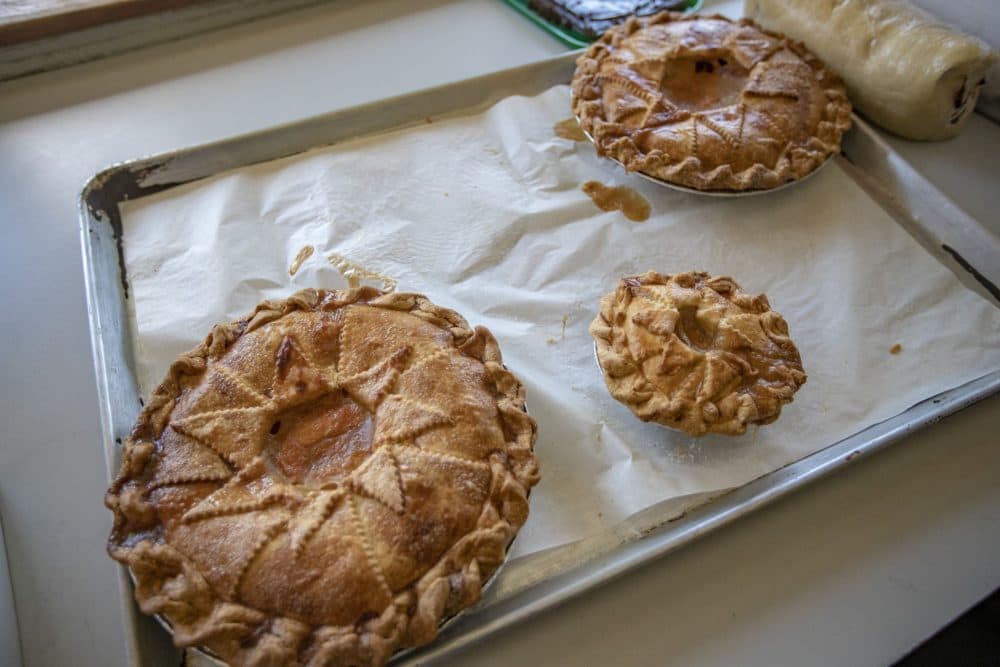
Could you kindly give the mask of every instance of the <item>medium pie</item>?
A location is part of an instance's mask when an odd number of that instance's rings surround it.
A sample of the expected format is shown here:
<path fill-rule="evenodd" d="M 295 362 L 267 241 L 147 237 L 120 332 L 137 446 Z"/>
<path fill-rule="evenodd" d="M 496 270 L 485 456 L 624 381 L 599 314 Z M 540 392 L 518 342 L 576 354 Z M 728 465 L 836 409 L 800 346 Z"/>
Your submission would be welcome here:
<path fill-rule="evenodd" d="M 746 294 L 730 277 L 713 277 L 701 272 L 667 275 L 651 272 L 621 279 L 615 292 L 601 299 L 600 313 L 589 326 L 609 392 L 643 421 L 653 421 L 696 437 L 710 432 L 733 435 L 744 434 L 749 424 L 769 424 L 779 417 L 782 405 L 792 401 L 793 395 L 806 380 L 799 355 L 782 316 L 771 310 L 766 296 Z"/>
<path fill-rule="evenodd" d="M 617 160 L 629 171 L 638 171 L 672 183 L 701 190 L 737 190 L 768 189 L 806 176 L 839 150 L 841 136 L 850 126 L 851 107 L 841 80 L 799 43 L 761 29 L 747 19 L 735 23 L 721 16 L 699 17 L 666 12 L 647 18 L 634 18 L 609 30 L 579 57 L 572 83 L 572 107 L 583 129 L 594 139 L 598 154 Z"/>
<path fill-rule="evenodd" d="M 504 560 L 509 544 L 528 515 L 528 491 L 539 479 L 534 455 L 535 423 L 525 412 L 523 385 L 503 366 L 497 342 L 485 328 L 471 328 L 462 317 L 415 294 L 385 294 L 367 287 L 343 291 L 304 290 L 286 300 L 263 302 L 245 319 L 215 327 L 201 346 L 177 359 L 144 408 L 124 448 L 121 471 L 105 498 L 115 517 L 108 553 L 132 569 L 137 602 L 144 613 L 160 615 L 171 627 L 176 645 L 201 647 L 233 665 L 381 665 L 399 648 L 423 644 L 435 638 L 440 622 L 478 600 L 483 584 Z"/>

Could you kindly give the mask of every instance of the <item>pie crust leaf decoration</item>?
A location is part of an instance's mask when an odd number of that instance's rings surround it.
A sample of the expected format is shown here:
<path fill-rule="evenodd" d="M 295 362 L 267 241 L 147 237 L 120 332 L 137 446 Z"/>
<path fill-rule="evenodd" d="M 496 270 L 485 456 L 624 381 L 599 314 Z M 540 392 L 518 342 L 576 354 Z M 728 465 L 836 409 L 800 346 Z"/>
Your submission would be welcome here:
<path fill-rule="evenodd" d="M 572 83 L 572 108 L 583 129 L 594 138 L 597 153 L 620 162 L 628 171 L 639 171 L 672 183 L 701 190 L 744 190 L 772 188 L 808 175 L 839 149 L 841 136 L 850 126 L 851 107 L 841 80 L 798 42 L 764 30 L 745 19 L 735 23 L 721 16 L 694 16 L 665 12 L 646 18 L 632 18 L 606 32 L 579 57 Z"/>
<path fill-rule="evenodd" d="M 345 378 L 338 378 L 339 385 L 369 411 L 374 412 L 380 402 L 391 390 L 412 352 L 410 347 L 404 346 L 381 362 L 367 370 Z"/>
<path fill-rule="evenodd" d="M 282 501 L 288 492 L 283 489 L 273 487 L 267 491 L 254 493 L 251 489 L 252 484 L 262 485 L 262 478 L 265 474 L 265 465 L 262 458 L 258 457 L 232 477 L 221 487 L 190 508 L 181 518 L 181 523 L 188 523 L 221 517 L 265 510 Z"/>
<path fill-rule="evenodd" d="M 280 408 L 288 408 L 314 400 L 320 396 L 333 390 L 323 373 L 312 365 L 305 356 L 292 337 L 286 335 L 282 339 L 277 351 L 274 378 L 270 391 L 272 399 Z"/>
<path fill-rule="evenodd" d="M 354 487 L 360 492 L 382 503 L 397 513 L 403 511 L 404 500 L 400 473 L 398 465 L 390 447 L 381 447 L 357 469 L 353 472 L 352 479 Z"/>
<path fill-rule="evenodd" d="M 170 426 L 181 433 L 206 444 L 232 464 L 238 466 L 246 465 L 257 455 L 264 435 L 270 427 L 269 413 L 263 408 L 233 408 L 195 414 L 171 421 Z"/>
<path fill-rule="evenodd" d="M 224 366 L 215 365 L 208 368 L 205 383 L 201 391 L 195 391 L 191 392 L 192 401 L 186 410 L 192 414 L 207 413 L 225 409 L 240 408 L 257 408 L 266 406 L 269 402 L 268 397 L 255 391 L 252 387 Z"/>
<path fill-rule="evenodd" d="M 489 502 L 492 469 L 486 462 L 466 460 L 409 446 L 393 446 L 378 451 L 392 449 L 397 467 L 404 509 L 400 514 L 388 504 L 365 493 L 359 493 L 354 496 L 359 517 L 368 529 L 366 535 L 372 558 L 392 589 L 412 583 L 414 571 L 433 568 L 452 543 L 455 549 L 466 549 L 484 538 L 482 533 L 466 542 L 470 530 L 476 526 L 496 525 L 495 505 Z M 492 556 L 477 546 L 477 560 L 487 561 Z M 403 552 L 395 546 L 401 539 L 414 547 Z"/>
<path fill-rule="evenodd" d="M 767 424 L 777 419 L 782 408 L 806 380 L 798 351 L 788 335 L 787 322 L 771 309 L 765 296 L 746 294 L 730 277 L 713 278 L 705 273 L 662 274 L 651 272 L 621 279 L 615 292 L 602 298 L 600 312 L 590 327 L 609 392 L 643 421 L 653 421 L 696 437 L 707 433 L 744 434 L 749 424 Z"/>
<path fill-rule="evenodd" d="M 202 345 L 177 359 L 148 401 L 123 449 L 121 471 L 104 499 L 115 516 L 108 554 L 132 569 L 139 608 L 168 621 L 178 646 L 198 646 L 231 664 L 382 665 L 400 648 L 433 640 L 442 621 L 478 600 L 483 583 L 505 558 L 507 548 L 527 516 L 527 494 L 539 478 L 533 448 L 537 428 L 524 409 L 524 388 L 503 365 L 498 345 L 486 329 L 471 329 L 462 317 L 415 294 L 390 294 L 366 287 L 342 291 L 304 290 L 285 300 L 263 302 L 243 320 L 215 327 Z"/>
<path fill-rule="evenodd" d="M 161 451 L 151 486 L 155 488 L 202 482 L 224 482 L 232 476 L 230 468 L 216 452 L 170 427 L 163 431 L 162 439 L 170 444 Z"/>
<path fill-rule="evenodd" d="M 426 404 L 415 398 L 404 398 L 395 394 L 387 398 L 380 406 L 376 416 L 376 427 L 374 439 L 375 444 L 411 441 L 420 435 L 434 428 L 453 423 L 452 417 L 436 408 Z"/>
<path fill-rule="evenodd" d="M 333 490 L 322 490 L 309 500 L 307 505 L 301 512 L 303 520 L 296 523 L 290 531 L 290 545 L 295 555 L 299 557 L 307 543 L 317 530 L 329 517 L 344 497 L 344 493 L 338 489 Z"/>

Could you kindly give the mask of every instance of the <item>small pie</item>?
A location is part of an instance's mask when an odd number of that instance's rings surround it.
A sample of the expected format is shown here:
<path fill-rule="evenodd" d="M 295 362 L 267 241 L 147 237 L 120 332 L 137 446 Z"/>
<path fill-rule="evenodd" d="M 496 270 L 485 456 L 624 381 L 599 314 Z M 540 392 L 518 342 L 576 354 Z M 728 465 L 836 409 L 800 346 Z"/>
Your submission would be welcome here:
<path fill-rule="evenodd" d="M 633 18 L 609 30 L 579 57 L 572 83 L 572 108 L 583 129 L 593 138 L 598 154 L 619 161 L 628 171 L 639 171 L 668 182 L 700 190 L 748 190 L 773 188 L 808 175 L 839 149 L 841 136 L 850 126 L 851 107 L 841 80 L 800 43 L 763 30 L 747 19 L 735 22 L 720 16 L 702 17 L 665 12 L 646 18 Z"/>
<path fill-rule="evenodd" d="M 124 448 L 121 471 L 105 498 L 115 517 L 108 553 L 132 569 L 137 602 L 144 613 L 160 615 L 171 627 L 176 645 L 201 647 L 233 665 L 383 665 L 398 649 L 432 641 L 441 622 L 479 599 L 482 585 L 505 559 L 508 546 L 528 514 L 528 490 L 539 480 L 533 446 L 537 427 L 525 411 L 523 385 L 503 366 L 497 342 L 485 328 L 471 328 L 462 317 L 415 294 L 387 294 L 365 287 L 342 291 L 305 290 L 284 301 L 264 301 L 246 318 L 214 328 L 202 345 L 177 359 L 144 408 Z"/>
<path fill-rule="evenodd" d="M 806 380 L 799 354 L 781 315 L 771 310 L 766 296 L 746 294 L 732 279 L 698 272 L 669 275 L 650 272 L 620 280 L 615 292 L 602 298 L 600 312 L 589 326 L 610 395 L 624 404 L 643 421 L 653 421 L 696 437 L 711 433 L 735 435 L 744 434 L 749 424 L 769 424 L 778 418 L 782 408 Z"/>

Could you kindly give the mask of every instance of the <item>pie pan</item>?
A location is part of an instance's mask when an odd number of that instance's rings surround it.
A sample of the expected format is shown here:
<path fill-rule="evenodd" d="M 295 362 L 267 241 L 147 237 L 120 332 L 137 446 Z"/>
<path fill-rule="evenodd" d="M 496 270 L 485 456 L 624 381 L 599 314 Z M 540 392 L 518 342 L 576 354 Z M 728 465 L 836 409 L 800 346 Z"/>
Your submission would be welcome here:
<path fill-rule="evenodd" d="M 797 179 L 788 181 L 778 186 L 772 188 L 737 190 L 702 190 L 673 183 L 639 171 L 630 172 L 620 161 L 610 156 L 600 156 L 611 161 L 620 166 L 629 174 L 635 174 L 644 179 L 657 185 L 680 192 L 696 195 L 720 198 L 737 198 L 767 194 L 783 190 L 807 180 L 813 176 L 829 163 L 834 156 L 830 155 L 820 165 L 802 177 Z M 596 143 L 592 135 L 584 129 L 578 116 L 574 115 L 575 120 L 590 143 L 596 147 Z"/>

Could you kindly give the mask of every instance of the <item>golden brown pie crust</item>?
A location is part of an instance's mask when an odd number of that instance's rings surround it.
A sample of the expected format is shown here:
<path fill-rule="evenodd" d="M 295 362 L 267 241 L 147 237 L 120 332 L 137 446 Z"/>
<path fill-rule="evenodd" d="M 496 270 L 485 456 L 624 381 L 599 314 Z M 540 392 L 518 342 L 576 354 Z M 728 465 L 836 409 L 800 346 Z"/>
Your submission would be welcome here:
<path fill-rule="evenodd" d="M 669 182 L 701 190 L 743 190 L 772 188 L 809 174 L 839 149 L 841 136 L 850 126 L 851 107 L 842 82 L 800 43 L 761 29 L 748 19 L 733 22 L 719 15 L 703 17 L 666 12 L 647 18 L 633 18 L 608 31 L 579 57 L 572 83 L 572 107 L 584 130 L 593 137 L 598 154 L 617 160 L 629 171 L 639 171 Z"/>
<path fill-rule="evenodd" d="M 245 319 L 215 327 L 202 345 L 178 358 L 145 407 L 124 447 L 122 470 L 105 497 L 115 517 L 108 553 L 132 569 L 139 608 L 168 620 L 178 646 L 202 646 L 233 665 L 381 665 L 399 648 L 431 642 L 441 621 L 478 600 L 483 582 L 496 570 L 528 512 L 527 493 L 539 478 L 533 446 L 537 427 L 524 410 L 524 387 L 504 368 L 497 342 L 484 327 L 471 328 L 462 317 L 415 294 L 386 294 L 364 287 L 345 291 L 304 290 L 286 300 L 263 302 Z"/>
<path fill-rule="evenodd" d="M 600 312 L 590 326 L 609 392 L 643 421 L 653 421 L 698 437 L 708 432 L 735 435 L 745 433 L 748 424 L 768 424 L 778 419 L 782 405 L 792 401 L 793 395 L 806 380 L 799 354 L 790 337 L 785 319 L 770 309 L 766 296 L 746 294 L 730 277 L 713 277 L 701 272 L 670 275 L 651 272 L 621 279 L 615 292 L 602 298 Z"/>

